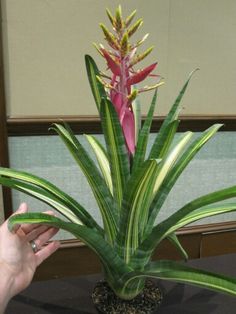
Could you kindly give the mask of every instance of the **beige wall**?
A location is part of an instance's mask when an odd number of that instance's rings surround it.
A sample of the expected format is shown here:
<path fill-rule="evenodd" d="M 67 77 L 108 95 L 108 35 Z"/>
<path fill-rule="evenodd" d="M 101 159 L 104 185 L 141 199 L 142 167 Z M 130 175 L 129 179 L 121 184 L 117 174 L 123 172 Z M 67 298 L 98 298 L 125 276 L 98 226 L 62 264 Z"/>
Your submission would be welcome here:
<path fill-rule="evenodd" d="M 139 9 L 137 17 L 144 17 L 143 31 L 151 34 L 145 47 L 154 43 L 155 47 L 154 53 L 149 58 L 149 63 L 157 59 L 159 63 L 159 73 L 165 77 L 166 85 L 161 89 L 158 110 L 159 115 L 166 112 L 180 87 L 189 72 L 198 66 L 201 70 L 197 73 L 185 98 L 183 114 L 236 114 L 236 64 L 235 60 L 236 52 L 236 42 L 235 38 L 236 30 L 236 0 L 227 0 L 114 0 L 2 0 L 3 13 L 4 46 L 7 96 L 7 110 L 9 115 L 57 115 L 97 114 L 86 78 L 84 62 L 84 54 L 88 53 L 103 65 L 102 60 L 92 46 L 92 42 L 102 42 L 102 34 L 98 26 L 99 22 L 103 21 L 109 24 L 105 12 L 106 6 L 112 10 L 121 2 L 125 15 L 135 8 Z M 146 94 L 144 108 L 147 108 L 149 98 Z"/>

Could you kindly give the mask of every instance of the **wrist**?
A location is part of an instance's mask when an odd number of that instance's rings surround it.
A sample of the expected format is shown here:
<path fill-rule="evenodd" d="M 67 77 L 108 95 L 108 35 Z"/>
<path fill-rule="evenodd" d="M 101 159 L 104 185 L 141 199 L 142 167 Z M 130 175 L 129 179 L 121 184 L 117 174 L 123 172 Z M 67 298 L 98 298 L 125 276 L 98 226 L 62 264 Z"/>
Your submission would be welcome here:
<path fill-rule="evenodd" d="M 0 262 L 0 274 L 1 272 L 0 281 L 0 314 L 4 313 L 4 311 L 11 297 L 13 297 L 12 292 L 12 288 L 14 280 L 14 279 L 11 275 L 11 273 L 8 268 L 4 263 Z"/>

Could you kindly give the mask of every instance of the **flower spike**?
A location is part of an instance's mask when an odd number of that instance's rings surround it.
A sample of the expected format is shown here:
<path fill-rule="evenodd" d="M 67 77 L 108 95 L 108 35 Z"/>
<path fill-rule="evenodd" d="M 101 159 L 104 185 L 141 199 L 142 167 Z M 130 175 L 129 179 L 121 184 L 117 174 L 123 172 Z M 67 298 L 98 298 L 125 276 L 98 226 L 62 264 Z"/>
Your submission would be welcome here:
<path fill-rule="evenodd" d="M 118 33 L 123 29 L 123 25 L 124 25 L 122 17 L 121 7 L 120 4 L 116 11 L 116 17 L 115 24 L 115 28 Z"/>
<path fill-rule="evenodd" d="M 153 46 L 149 48 L 143 53 L 138 55 L 131 61 L 130 65 L 131 67 L 141 61 L 149 55 L 152 51 L 154 47 L 155 46 Z"/>
<path fill-rule="evenodd" d="M 113 48 L 118 49 L 119 47 L 117 43 L 116 39 L 112 33 L 110 32 L 109 31 L 103 23 L 100 23 L 100 27 L 101 27 L 105 36 L 105 38 L 110 46 Z"/>
<path fill-rule="evenodd" d="M 136 43 L 136 47 L 138 47 L 142 44 L 143 44 L 146 39 L 148 38 L 149 34 L 148 32 L 147 34 L 145 34 L 143 38 Z"/>
<path fill-rule="evenodd" d="M 133 26 L 128 29 L 128 34 L 130 38 L 140 27 L 141 27 L 143 23 L 143 19 L 141 17 Z"/>
<path fill-rule="evenodd" d="M 135 69 L 134 67 L 151 53 L 153 47 L 146 49 L 143 53 L 139 54 L 137 52 L 137 47 L 141 45 L 149 35 L 147 33 L 142 39 L 135 43 L 130 43 L 130 37 L 140 28 L 143 23 L 142 17 L 131 25 L 136 13 L 136 10 L 131 13 L 126 19 L 123 20 L 121 6 L 116 9 L 114 16 L 108 9 L 106 11 L 109 19 L 113 27 L 112 31 L 108 30 L 106 26 L 102 23 L 100 25 L 106 40 L 111 49 L 109 50 L 101 45 L 95 47 L 101 55 L 105 58 L 108 68 L 111 72 L 111 75 L 102 75 L 102 77 L 97 78 L 101 84 L 105 87 L 110 99 L 116 110 L 123 132 L 125 138 L 128 151 L 131 156 L 135 150 L 135 124 L 134 113 L 132 110 L 132 103 L 140 93 L 161 85 L 159 79 L 158 82 L 150 87 L 146 86 L 142 88 L 133 88 L 133 85 L 140 83 L 145 80 L 148 76 L 157 77 L 152 73 L 156 67 L 157 63 L 152 64 L 143 69 Z"/>
<path fill-rule="evenodd" d="M 136 14 L 137 10 L 135 10 L 126 18 L 125 25 L 127 28 L 131 23 Z"/>
<path fill-rule="evenodd" d="M 113 26 L 115 25 L 115 19 L 112 15 L 109 9 L 107 8 L 106 7 L 106 12 L 108 17 L 110 21 Z"/>
<path fill-rule="evenodd" d="M 121 55 L 122 57 L 126 56 L 129 50 L 129 44 L 128 39 L 129 39 L 127 31 L 122 38 L 121 43 Z"/>

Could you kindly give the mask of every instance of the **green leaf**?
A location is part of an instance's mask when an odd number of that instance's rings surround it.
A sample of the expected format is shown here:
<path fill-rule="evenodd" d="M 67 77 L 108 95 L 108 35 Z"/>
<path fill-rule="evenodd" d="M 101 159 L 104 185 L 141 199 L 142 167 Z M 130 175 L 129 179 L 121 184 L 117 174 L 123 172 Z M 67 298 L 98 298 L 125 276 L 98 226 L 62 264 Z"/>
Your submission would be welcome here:
<path fill-rule="evenodd" d="M 236 204 L 235 202 L 233 203 L 223 203 L 210 205 L 202 207 L 194 211 L 187 215 L 176 223 L 175 226 L 177 228 L 176 230 L 184 226 L 199 220 L 212 216 L 230 212 L 232 211 L 236 211 Z"/>
<path fill-rule="evenodd" d="M 219 206 L 207 207 L 207 211 L 204 215 L 204 208 L 202 213 L 200 209 L 205 206 L 213 204 L 231 198 L 236 197 L 236 186 L 232 186 L 232 187 L 224 189 L 211 193 L 207 194 L 196 199 L 190 202 L 177 211 L 165 220 L 157 225 L 153 228 L 150 234 L 141 245 L 139 249 L 143 252 L 147 252 L 150 254 L 161 241 L 166 237 L 175 231 L 179 228 L 187 223 L 193 222 L 195 218 L 199 219 L 204 218 L 210 216 L 214 214 L 221 213 L 229 211 L 234 210 L 234 206 L 233 209 L 230 203 L 229 207 L 224 204 Z"/>
<path fill-rule="evenodd" d="M 176 248 L 186 261 L 187 259 L 188 261 L 188 255 L 184 248 L 182 247 L 181 243 L 180 243 L 178 238 L 175 233 L 173 233 L 167 236 L 168 239 Z"/>
<path fill-rule="evenodd" d="M 236 279 L 231 277 L 223 276 L 225 275 L 216 274 L 203 270 L 196 269 L 173 261 L 160 260 L 162 261 L 153 262 L 149 264 L 145 267 L 143 271 L 137 272 L 133 272 L 124 275 L 123 282 L 126 278 L 126 285 L 130 283 L 130 281 L 134 280 L 138 277 L 149 277 L 167 280 L 194 285 L 200 287 L 227 294 L 234 296 L 236 296 Z"/>
<path fill-rule="evenodd" d="M 51 206 L 51 207 L 55 209 L 68 219 L 79 224 L 82 224 L 81 220 L 70 210 L 61 202 L 55 197 L 51 194 L 41 189 L 34 186 L 17 180 L 0 177 L 0 181 L 2 185 L 12 188 L 34 197 L 38 199 Z"/>
<path fill-rule="evenodd" d="M 119 257 L 113 249 L 101 235 L 96 230 L 70 222 L 66 222 L 56 217 L 41 213 L 28 213 L 24 214 L 18 214 L 11 216 L 8 222 L 9 228 L 11 230 L 13 229 L 14 225 L 16 225 L 28 223 L 43 224 L 51 226 L 65 230 L 69 232 L 82 241 L 96 253 L 102 262 L 107 271 L 109 271 L 110 276 L 107 280 L 112 282 L 110 283 L 116 282 L 117 283 L 123 273 L 131 271 L 131 270 Z"/>
<path fill-rule="evenodd" d="M 151 206 L 150 212 L 150 216 L 149 221 L 147 225 L 147 232 L 148 234 L 151 230 L 158 214 L 166 198 L 177 180 L 183 171 L 189 163 L 194 157 L 197 153 L 218 130 L 222 125 L 220 124 L 215 124 L 202 133 L 199 137 L 194 140 L 189 146 L 170 171 L 163 182 L 158 191 L 155 197 Z"/>
<path fill-rule="evenodd" d="M 173 105 L 166 118 L 165 119 L 155 140 L 149 155 L 149 159 L 158 158 L 160 158 L 158 154 L 159 154 L 160 147 L 164 144 L 166 133 L 166 128 L 168 128 L 170 123 L 175 120 L 177 120 L 179 113 L 179 109 L 180 103 L 184 95 L 192 75 L 197 71 L 195 70 L 190 73 L 189 77 L 186 82 L 182 88 Z"/>
<path fill-rule="evenodd" d="M 73 134 L 68 125 L 66 130 L 63 126 L 55 123 L 53 129 L 57 132 L 80 167 L 87 179 L 87 180 L 90 185 L 102 215 L 104 227 L 105 231 L 110 242 L 112 244 L 116 236 L 117 230 L 118 209 L 116 203 L 113 198 L 104 180 L 101 176 L 96 166 L 93 161 L 88 154 L 79 141 Z"/>
<path fill-rule="evenodd" d="M 85 135 L 92 148 L 94 152 L 100 168 L 106 183 L 112 195 L 113 193 L 113 189 L 111 175 L 108 157 L 107 158 L 107 154 L 104 148 L 101 144 L 94 136 L 90 135 Z"/>
<path fill-rule="evenodd" d="M 124 199 L 122 205 L 122 212 L 120 224 L 119 233 L 118 246 L 121 247 L 120 253 L 124 258 L 127 264 L 129 263 L 130 257 L 134 252 L 138 246 L 142 238 L 143 232 L 146 222 L 148 218 L 148 210 L 153 198 L 153 189 L 156 179 L 158 172 L 158 163 L 161 161 L 153 160 L 149 160 L 144 163 L 142 168 L 134 173 L 131 177 L 128 183 L 129 189 L 127 189 L 124 195 Z"/>
<path fill-rule="evenodd" d="M 139 167 L 141 167 L 145 159 L 147 145 L 151 127 L 153 116 L 154 111 L 156 103 L 157 95 L 157 90 L 156 90 L 152 99 L 152 100 L 146 119 L 142 128 L 139 135 L 138 140 L 135 151 L 132 168 L 132 172 L 136 171 Z"/>
<path fill-rule="evenodd" d="M 169 149 L 173 142 L 173 140 L 180 122 L 179 120 L 174 120 L 167 125 L 163 133 L 162 134 L 162 141 L 158 141 L 156 147 L 156 151 L 157 151 L 156 155 L 157 157 L 155 158 L 161 158 L 161 159 L 165 158 L 169 150 Z"/>
<path fill-rule="evenodd" d="M 102 126 L 107 148 L 108 156 L 110 167 L 113 186 L 113 195 L 120 208 L 123 197 L 123 192 L 129 177 L 129 162 L 128 155 L 122 130 L 114 107 L 112 103 L 107 99 L 102 99 L 100 111 L 101 112 Z"/>
<path fill-rule="evenodd" d="M 97 66 L 95 62 L 91 56 L 87 55 L 85 55 L 85 60 L 87 72 L 87 74 L 91 89 L 96 103 L 98 111 L 100 112 L 100 107 L 101 99 L 104 97 L 106 97 L 106 93 L 104 88 L 102 84 L 97 80 L 97 76 L 101 75 L 100 74 Z"/>
<path fill-rule="evenodd" d="M 18 171 L 13 169 L 4 168 L 0 168 L 0 183 L 4 185 L 14 185 L 20 188 L 22 183 L 28 183 L 27 188 L 28 191 L 27 194 L 30 194 L 30 190 L 31 188 L 33 193 L 34 186 L 35 187 L 39 188 L 37 193 L 41 193 L 45 192 L 48 198 L 52 198 L 54 204 L 53 208 L 57 209 L 55 206 L 55 199 L 58 204 L 60 212 L 64 207 L 64 214 L 67 218 L 71 217 L 72 221 L 79 221 L 74 216 L 78 217 L 81 222 L 87 226 L 91 227 L 95 227 L 101 231 L 101 228 L 96 222 L 82 206 L 74 199 L 51 183 L 46 180 L 34 175 L 22 171 Z M 46 203 L 49 204 L 49 199 Z M 23 187 L 26 188 L 26 186 Z"/>
<path fill-rule="evenodd" d="M 156 194 L 170 170 L 173 166 L 180 155 L 186 147 L 186 146 L 189 142 L 193 134 L 192 132 L 186 132 L 181 137 L 178 142 L 162 162 L 161 165 L 159 173 L 156 181 L 155 184 L 153 192 Z"/>
<path fill-rule="evenodd" d="M 135 144 L 137 144 L 139 132 L 141 128 L 141 105 L 139 97 L 137 96 L 135 100 L 132 103 L 132 108 L 134 116 L 135 124 Z M 135 85 L 134 88 L 136 89 Z"/>

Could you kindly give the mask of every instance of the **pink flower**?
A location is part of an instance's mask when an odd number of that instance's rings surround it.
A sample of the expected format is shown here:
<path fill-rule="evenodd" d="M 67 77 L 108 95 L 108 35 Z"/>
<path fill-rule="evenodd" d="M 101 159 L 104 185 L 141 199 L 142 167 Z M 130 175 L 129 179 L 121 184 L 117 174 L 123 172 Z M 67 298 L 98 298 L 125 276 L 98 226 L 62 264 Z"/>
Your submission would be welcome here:
<path fill-rule="evenodd" d="M 140 83 L 150 76 L 153 71 L 157 66 L 157 62 L 152 64 L 141 70 L 135 70 L 133 66 L 141 61 L 152 51 L 153 47 L 149 48 L 143 53 L 139 55 L 137 53 L 137 47 L 142 44 L 147 37 L 146 36 L 141 40 L 134 44 L 130 43 L 130 38 L 139 28 L 142 24 L 142 19 L 139 19 L 137 22 L 130 26 L 131 22 L 134 17 L 134 13 L 125 19 L 122 18 L 121 10 L 119 6 L 114 17 L 111 15 L 110 10 L 108 15 L 113 27 L 113 32 L 109 31 L 104 24 L 100 24 L 107 42 L 111 49 L 111 50 L 106 49 L 101 45 L 97 48 L 106 61 L 108 70 L 111 70 L 111 76 L 101 74 L 104 78 L 104 86 L 109 89 L 109 96 L 111 101 L 115 108 L 120 121 L 129 154 L 133 155 L 135 151 L 135 122 L 132 103 L 138 93 L 148 90 L 156 88 L 161 85 L 159 79 L 157 84 L 147 88 L 148 87 L 137 89 L 132 86 L 139 83 Z"/>

